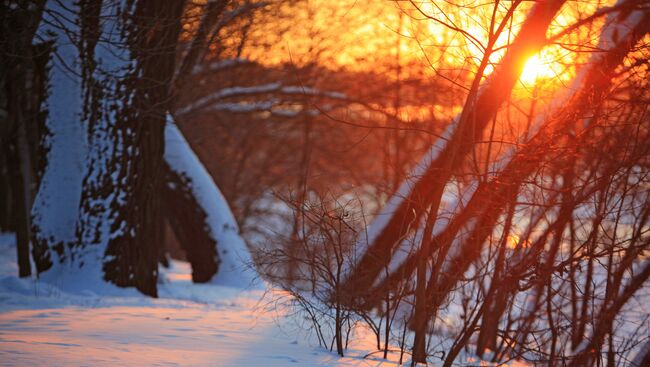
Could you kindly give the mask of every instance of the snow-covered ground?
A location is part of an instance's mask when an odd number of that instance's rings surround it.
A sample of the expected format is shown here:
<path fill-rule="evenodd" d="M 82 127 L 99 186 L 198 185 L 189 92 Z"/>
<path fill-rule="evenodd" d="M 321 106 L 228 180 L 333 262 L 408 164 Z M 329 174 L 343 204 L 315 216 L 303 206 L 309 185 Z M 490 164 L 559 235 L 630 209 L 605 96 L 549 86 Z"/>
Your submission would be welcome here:
<path fill-rule="evenodd" d="M 170 270 L 164 272 L 165 282 L 159 286 L 160 299 L 154 299 L 143 296 L 129 289 L 78 289 L 71 291 L 33 279 L 18 279 L 15 261 L 15 249 L 12 236 L 0 235 L 0 365 L 5 366 L 175 366 L 356 366 L 397 366 L 395 362 L 362 357 L 372 348 L 372 335 L 359 335 L 347 356 L 342 358 L 320 347 L 303 332 L 298 332 L 293 322 L 267 302 L 262 290 L 240 290 L 221 286 L 192 284 L 188 264 L 175 262 Z"/>
<path fill-rule="evenodd" d="M 18 278 L 14 235 L 0 233 L 0 366 L 259 366 L 263 367 L 298 366 L 398 367 L 398 352 L 390 354 L 388 360 L 381 359 L 375 348 L 375 336 L 368 329 L 356 328 L 345 357 L 318 346 L 317 339 L 301 326 L 306 322 L 301 316 L 281 308 L 285 295 L 258 285 L 246 290 L 213 284 L 194 284 L 191 280 L 191 269 L 188 263 L 172 261 L 170 269 L 161 269 L 158 299 L 147 297 L 132 289 L 119 288 L 107 283 L 81 280 L 70 285 L 73 274 L 67 274 L 59 279 L 50 276 L 43 280 Z M 461 352 L 460 365 L 492 365 Z M 511 367 L 528 366 L 522 362 L 510 361 L 507 365 Z M 404 366 L 410 366 L 407 353 L 404 357 Z"/>

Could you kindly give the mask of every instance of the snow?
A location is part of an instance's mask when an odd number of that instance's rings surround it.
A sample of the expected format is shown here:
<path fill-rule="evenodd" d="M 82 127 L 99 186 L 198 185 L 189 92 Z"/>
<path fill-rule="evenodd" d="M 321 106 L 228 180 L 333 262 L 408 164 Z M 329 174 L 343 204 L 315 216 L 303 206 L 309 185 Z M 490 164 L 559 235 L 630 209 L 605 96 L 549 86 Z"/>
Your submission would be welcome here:
<path fill-rule="evenodd" d="M 302 115 L 316 116 L 320 115 L 322 111 L 329 112 L 332 108 L 326 105 L 322 106 L 317 109 L 310 109 L 303 106 L 286 106 L 283 108 L 277 106 L 282 106 L 282 101 L 276 98 L 272 98 L 268 100 L 251 102 L 244 101 L 234 102 L 216 103 L 205 109 L 211 111 L 225 111 L 231 113 L 252 113 L 259 112 L 263 113 L 267 116 L 271 115 L 281 117 L 293 118 Z"/>
<path fill-rule="evenodd" d="M 77 218 L 83 177 L 86 169 L 85 161 L 86 149 L 86 130 L 81 122 L 81 84 L 78 76 L 81 72 L 79 63 L 73 61 L 79 59 L 77 48 L 70 39 L 68 34 L 58 27 L 58 22 L 68 18 L 74 19 L 75 15 L 57 2 L 47 1 L 43 22 L 37 32 L 39 39 L 55 39 L 56 54 L 51 63 L 49 96 L 47 100 L 48 114 L 47 125 L 53 135 L 48 140 L 48 144 L 51 148 L 48 157 L 48 162 L 33 206 L 34 224 L 40 227 L 40 236 L 55 239 L 51 242 L 72 242 L 75 238 L 75 225 Z M 72 32 L 78 27 L 72 22 L 68 22 L 64 25 Z M 66 16 L 53 17 L 52 12 Z"/>
<path fill-rule="evenodd" d="M 650 338 L 642 346 L 632 362 L 631 361 L 631 366 L 638 367 L 642 367 L 643 358 L 647 355 L 650 354 Z"/>
<path fill-rule="evenodd" d="M 168 115 L 168 120 L 165 130 L 165 159 L 171 168 L 190 181 L 190 185 L 195 197 L 207 215 L 206 223 L 213 238 L 216 242 L 219 256 L 219 269 L 213 280 L 217 284 L 239 287 L 248 287 L 255 284 L 257 276 L 255 271 L 251 268 L 252 260 L 245 242 L 240 236 L 236 221 L 225 199 L 209 174 L 174 123 L 172 117 Z"/>
<path fill-rule="evenodd" d="M 626 14 L 625 12 L 615 13 L 608 16 L 608 22 L 606 26 L 603 30 L 599 42 L 599 48 L 606 50 L 614 47 L 622 40 L 629 37 L 630 34 L 641 21 L 643 21 L 646 16 L 646 11 L 643 9 L 636 9 Z M 623 6 L 626 0 L 618 0 L 615 6 Z"/>
<path fill-rule="evenodd" d="M 259 101 L 261 102 L 244 103 L 246 102 L 234 103 L 218 103 L 211 106 L 211 110 L 223 111 L 227 111 L 233 113 L 246 113 L 263 111 L 267 111 L 271 109 L 274 105 L 276 101 Z"/>
<path fill-rule="evenodd" d="M 90 289 L 77 293 L 69 293 L 53 285 L 34 279 L 18 279 L 15 262 L 15 249 L 12 236 L 0 234 L 0 360 L 4 366 L 71 365 L 112 366 L 117 365 L 142 366 L 162 365 L 205 366 L 263 366 L 268 367 L 294 365 L 299 366 L 396 366 L 396 363 L 362 358 L 367 352 L 367 344 L 372 342 L 372 338 L 363 338 L 351 349 L 349 357 L 340 358 L 335 354 L 316 346 L 315 341 L 305 335 L 296 334 L 292 320 L 283 317 L 284 310 L 266 306 L 260 301 L 265 293 L 261 290 L 243 290 L 211 284 L 192 284 L 189 263 L 173 262 L 171 269 L 160 269 L 165 280 L 160 286 L 160 299 L 152 299 L 124 288 L 107 295 L 102 289 Z"/>
<path fill-rule="evenodd" d="M 253 63 L 249 60 L 244 58 L 228 58 L 230 59 L 225 59 L 214 62 L 207 65 L 198 65 L 193 69 L 193 73 L 196 74 L 201 73 L 207 71 L 215 72 L 220 71 L 238 66 Z"/>
<path fill-rule="evenodd" d="M 314 88 L 302 86 L 283 86 L 279 82 L 270 83 L 252 86 L 237 86 L 224 88 L 207 95 L 184 107 L 178 109 L 175 113 L 176 116 L 182 116 L 193 112 L 199 109 L 204 108 L 218 101 L 229 98 L 258 95 L 270 93 L 275 93 L 289 95 L 299 95 L 320 96 L 335 99 L 347 99 L 346 95 L 342 93 L 333 91 L 321 91 Z M 246 111 L 237 111 L 241 113 Z"/>
<path fill-rule="evenodd" d="M 269 367 L 294 366 L 397 367 L 398 353 L 390 353 L 388 360 L 381 359 L 378 354 L 363 358 L 375 350 L 375 336 L 363 327 L 354 331 L 345 358 L 318 346 L 315 336 L 302 329 L 303 317 L 282 306 L 283 302 L 276 302 L 279 291 L 268 289 L 241 289 L 209 283 L 192 284 L 190 264 L 173 260 L 169 269 L 160 268 L 159 299 L 148 298 L 132 289 L 118 288 L 110 284 L 80 283 L 76 289 L 65 289 L 57 285 L 33 278 L 18 279 L 15 258 L 15 235 L 0 234 L 0 364 L 4 366 L 76 365 L 109 366 L 260 366 Z M 481 361 L 461 353 L 461 361 L 476 363 Z M 524 365 L 513 360 L 507 364 L 514 367 Z M 442 365 L 439 360 L 433 360 L 432 366 Z M 410 366 L 406 356 L 403 366 Z"/>

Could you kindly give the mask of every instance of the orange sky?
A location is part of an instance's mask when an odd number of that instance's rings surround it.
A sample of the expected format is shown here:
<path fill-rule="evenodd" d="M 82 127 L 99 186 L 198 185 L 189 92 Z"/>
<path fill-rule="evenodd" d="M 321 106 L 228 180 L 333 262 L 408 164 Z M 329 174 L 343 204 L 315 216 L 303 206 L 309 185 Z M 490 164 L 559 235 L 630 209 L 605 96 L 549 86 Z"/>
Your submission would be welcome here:
<path fill-rule="evenodd" d="M 343 66 L 350 69 L 368 70 L 375 67 L 380 72 L 382 67 L 395 64 L 399 48 L 400 63 L 419 62 L 433 74 L 439 68 L 462 68 L 471 73 L 475 71 L 483 53 L 482 46 L 487 43 L 490 21 L 494 6 L 492 1 L 456 1 L 454 6 L 444 2 L 419 1 L 415 3 L 383 1 L 362 2 L 355 0 L 311 0 L 291 6 L 286 15 L 292 24 L 282 36 L 273 36 L 273 24 L 262 24 L 251 33 L 259 37 L 274 37 L 270 51 L 252 48 L 247 56 L 265 63 L 278 63 L 290 61 L 299 64 L 317 60 L 326 64 Z M 574 64 L 584 61 L 586 54 L 564 49 L 556 44 L 547 47 L 529 63 L 522 78 L 524 85 L 529 87 L 538 79 L 555 79 L 566 81 L 574 75 Z M 567 3 L 549 29 L 549 36 L 555 34 L 574 22 L 578 18 L 586 17 L 599 7 L 612 4 L 614 0 L 603 1 L 572 1 Z M 601 19 L 565 37 L 562 41 L 570 43 L 585 43 L 589 46 L 596 45 L 599 29 L 603 23 Z M 506 45 L 516 32 L 533 2 L 524 2 L 517 10 L 508 31 L 503 32 L 496 43 L 497 48 Z M 497 22 L 502 19 L 512 2 L 500 2 L 496 15 Z M 451 23 L 468 32 L 466 36 L 446 27 L 432 18 Z M 489 59 L 496 63 L 503 53 L 503 48 Z"/>

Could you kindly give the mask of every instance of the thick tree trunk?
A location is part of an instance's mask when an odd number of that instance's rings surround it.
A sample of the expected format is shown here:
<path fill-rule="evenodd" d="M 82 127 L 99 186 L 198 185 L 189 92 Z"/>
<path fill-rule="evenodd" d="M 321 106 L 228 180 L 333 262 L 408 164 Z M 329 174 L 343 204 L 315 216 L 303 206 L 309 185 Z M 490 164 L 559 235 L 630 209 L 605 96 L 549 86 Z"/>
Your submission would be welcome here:
<path fill-rule="evenodd" d="M 103 2 L 99 0 L 81 1 L 80 19 L 82 40 L 80 54 L 83 60 L 82 80 L 85 90 L 84 106 L 85 118 L 88 122 L 89 154 L 89 169 L 84 180 L 80 208 L 80 217 L 77 227 L 77 249 L 72 255 L 80 254 L 79 264 L 84 263 L 90 251 L 103 262 L 104 279 L 120 286 L 134 286 L 143 293 L 156 297 L 157 270 L 163 230 L 160 199 L 162 185 L 165 120 L 170 101 L 170 91 L 175 61 L 183 1 L 162 2 L 150 0 L 140 0 L 125 9 L 119 4 Z M 96 48 L 98 41 L 105 43 Z M 93 252 L 88 248 L 98 246 Z"/>
<path fill-rule="evenodd" d="M 30 237 L 32 248 L 31 254 L 37 275 L 49 269 L 52 265 L 49 245 L 38 240 L 33 218 L 33 204 L 42 181 L 49 151 L 48 140 L 51 132 L 46 124 L 47 111 L 41 109 L 48 94 L 49 81 L 48 77 L 49 69 L 48 65 L 52 56 L 52 45 L 49 41 L 32 46 L 32 56 L 31 71 L 28 75 L 29 79 L 28 85 L 27 108 L 30 113 L 29 122 L 26 126 L 25 133 L 31 161 L 32 181 L 29 212 L 30 226 Z"/>
<path fill-rule="evenodd" d="M 14 232 L 13 215 L 13 197 L 14 195 L 11 188 L 11 183 L 10 172 L 12 172 L 9 166 L 10 159 L 8 149 L 2 148 L 0 150 L 0 232 Z M 3 147 L 8 146 L 6 145 L 3 138 L 2 145 Z M 0 136 L 5 136 L 4 132 L 0 132 Z M 3 120 L 0 124 L 5 125 Z M 2 113 L 7 114 L 3 109 Z"/>
<path fill-rule="evenodd" d="M 16 237 L 17 261 L 19 269 L 19 277 L 26 277 L 31 275 L 31 268 L 29 256 L 30 234 L 29 205 L 29 194 L 25 187 L 29 182 L 24 180 L 19 162 L 23 159 L 17 151 L 17 147 L 14 146 L 9 148 L 10 152 L 9 159 L 10 160 L 9 171 L 14 173 L 11 176 L 12 193 L 17 194 L 13 201 L 12 213 L 14 222 L 12 226 L 16 233 Z"/>
<path fill-rule="evenodd" d="M 115 235 L 107 245 L 106 252 L 107 260 L 104 264 L 105 279 L 121 286 L 134 286 L 145 294 L 157 296 L 156 286 L 158 270 L 159 249 L 162 244 L 163 225 L 161 199 L 162 190 L 164 145 L 164 132 L 167 112 L 170 106 L 170 94 L 175 62 L 177 42 L 181 24 L 182 1 L 161 2 L 156 0 L 139 0 L 132 16 L 132 27 L 129 31 L 129 45 L 133 60 L 137 63 L 134 73 L 126 81 L 126 86 L 132 90 L 132 103 L 117 122 L 117 128 L 123 132 L 129 151 L 125 152 L 125 158 L 133 160 L 124 164 L 128 169 L 122 171 L 126 198 L 118 213 L 112 231 Z"/>

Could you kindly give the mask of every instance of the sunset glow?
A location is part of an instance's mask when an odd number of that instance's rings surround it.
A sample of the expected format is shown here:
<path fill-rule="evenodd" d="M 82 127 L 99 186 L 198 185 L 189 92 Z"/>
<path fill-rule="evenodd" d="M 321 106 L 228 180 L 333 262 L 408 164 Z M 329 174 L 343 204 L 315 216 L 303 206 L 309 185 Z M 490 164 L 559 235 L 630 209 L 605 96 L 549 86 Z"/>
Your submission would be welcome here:
<path fill-rule="evenodd" d="M 521 82 L 527 85 L 533 84 L 539 79 L 549 79 L 555 77 L 557 74 L 553 69 L 549 62 L 541 58 L 539 54 L 531 57 L 526 61 L 525 65 L 520 78 Z"/>
<path fill-rule="evenodd" d="M 506 244 L 507 248 L 511 249 L 524 248 L 529 248 L 531 245 L 530 241 L 526 240 L 522 241 L 520 237 L 516 234 L 512 234 L 507 237 Z"/>
<path fill-rule="evenodd" d="M 650 367 L 650 133 L 650 0 L 457 0 L 443 1 L 273 0 L 111 1 L 11 0 L 0 6 L 4 41 L 0 43 L 0 295 L 0 366 L 315 366 L 330 367 L 491 366 L 518 367 L 549 366 L 590 367 L 627 365 Z"/>

